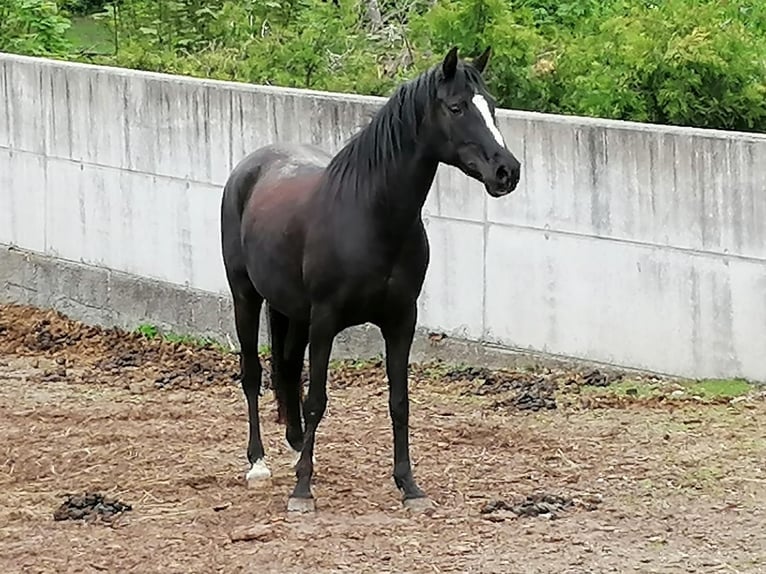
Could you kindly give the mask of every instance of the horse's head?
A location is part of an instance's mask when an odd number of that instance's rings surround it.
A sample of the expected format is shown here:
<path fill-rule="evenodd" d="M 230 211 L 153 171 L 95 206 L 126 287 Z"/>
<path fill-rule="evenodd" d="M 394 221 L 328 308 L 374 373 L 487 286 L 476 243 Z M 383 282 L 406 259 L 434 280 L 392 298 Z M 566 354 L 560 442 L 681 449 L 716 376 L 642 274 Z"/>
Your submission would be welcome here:
<path fill-rule="evenodd" d="M 458 60 L 457 48 L 453 47 L 447 54 L 436 73 L 438 78 L 435 103 L 430 116 L 434 144 L 440 161 L 456 167 L 468 175 L 484 183 L 487 191 L 492 197 L 501 197 L 513 191 L 519 182 L 521 163 L 507 148 L 495 120 L 495 106 L 482 77 L 490 54 L 490 48 L 470 63 Z"/>

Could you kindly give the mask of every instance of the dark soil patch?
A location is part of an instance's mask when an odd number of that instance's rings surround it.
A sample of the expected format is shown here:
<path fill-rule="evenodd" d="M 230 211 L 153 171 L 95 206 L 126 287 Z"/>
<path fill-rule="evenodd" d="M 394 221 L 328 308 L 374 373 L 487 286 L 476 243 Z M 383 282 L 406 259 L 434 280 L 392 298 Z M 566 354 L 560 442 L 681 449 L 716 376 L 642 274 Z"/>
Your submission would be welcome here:
<path fill-rule="evenodd" d="M 513 395 L 498 400 L 492 405 L 496 408 L 513 407 L 519 410 L 528 410 L 535 411 L 556 409 L 558 406 L 556 397 L 557 391 L 562 390 L 578 392 L 580 386 L 606 386 L 621 378 L 620 374 L 611 375 L 596 369 L 582 373 L 570 371 L 546 369 L 541 372 L 495 370 L 479 367 L 464 367 L 449 370 L 444 376 L 449 382 L 471 383 L 470 387 L 463 392 L 467 394 L 473 394 L 482 396 L 510 393 Z"/>
<path fill-rule="evenodd" d="M 248 488 L 244 480 L 247 421 L 241 388 L 222 379 L 239 371 L 236 354 L 87 327 L 45 311 L 0 304 L 0 484 L 0 521 L 3 538 L 0 572 L 219 572 L 287 572 L 522 572 L 526 574 L 604 572 L 735 572 L 762 574 L 766 563 L 766 540 L 763 527 L 766 402 L 718 407 L 695 402 L 657 409 L 640 397 L 619 396 L 633 407 L 592 411 L 565 404 L 590 397 L 603 380 L 589 373 L 539 370 L 532 372 L 451 370 L 443 364 L 412 366 L 411 436 L 417 479 L 438 505 L 433 516 L 405 512 L 391 477 L 391 434 L 385 375 L 381 364 L 334 364 L 330 374 L 331 407 L 323 421 L 315 476 L 318 516 L 287 517 L 286 500 L 295 481 L 292 457 L 283 446 L 284 428 L 270 416 L 260 419 L 273 478 L 258 488 Z M 543 387 L 540 379 L 557 387 L 558 410 L 542 411 L 534 418 L 491 406 L 531 387 Z M 112 484 L 140 515 L 91 497 L 94 491 L 112 493 Z M 485 492 L 502 499 L 480 513 Z M 609 502 L 587 513 L 599 503 L 581 493 L 596 492 Z M 221 381 L 205 382 L 205 368 L 221 374 Z M 155 382 L 166 376 L 172 392 L 159 391 Z M 266 392 L 263 409 L 275 408 L 272 395 Z M 64 499 L 58 523 L 51 514 Z M 78 497 L 50 496 L 62 492 L 79 492 Z M 87 528 L 89 519 L 108 526 Z M 37 338 L 40 327 L 52 335 Z M 40 341 L 45 351 L 29 350 Z M 47 317 L 52 323 L 35 327 Z"/>
<path fill-rule="evenodd" d="M 512 406 L 520 410 L 528 410 L 537 411 L 545 409 L 557 409 L 557 404 L 555 395 L 557 388 L 556 384 L 543 378 L 539 378 L 530 380 L 523 381 L 516 390 L 515 394 L 511 398 L 496 401 L 492 404 L 495 408 Z"/>
<path fill-rule="evenodd" d="M 512 392 L 511 396 L 497 400 L 493 405 L 495 408 L 506 407 L 513 407 L 519 410 L 530 410 L 534 411 L 557 408 L 555 393 L 558 386 L 551 376 L 530 372 L 495 370 L 479 367 L 464 367 L 450 369 L 445 373 L 444 378 L 451 383 L 469 384 L 462 394 L 472 394 L 481 396 L 502 394 Z"/>
<path fill-rule="evenodd" d="M 94 521 L 100 519 L 105 522 L 109 522 L 123 513 L 132 510 L 132 506 L 121 502 L 113 498 L 108 498 L 98 493 L 87 493 L 80 495 L 67 495 L 66 499 L 56 510 L 53 515 L 54 520 L 58 521 L 69 520 L 77 520 Z"/>
<path fill-rule="evenodd" d="M 23 356 L 37 355 L 55 359 L 58 366 L 39 373 L 42 380 L 53 382 L 67 378 L 67 367 L 85 368 L 83 377 L 98 379 L 108 375 L 119 375 L 126 384 L 149 380 L 159 388 L 174 388 L 194 389 L 216 384 L 236 384 L 239 370 L 238 357 L 235 353 L 226 353 L 210 345 L 196 345 L 153 338 L 115 328 L 104 328 L 86 325 L 68 318 L 61 313 L 18 305 L 2 305 L 0 309 L 0 354 Z"/>
<path fill-rule="evenodd" d="M 58 312 L 20 305 L 0 305 L 0 355 L 35 358 L 40 366 L 30 376 L 31 380 L 52 383 L 65 381 L 80 382 L 120 381 L 126 388 L 148 388 L 197 390 L 212 386 L 239 385 L 239 355 L 214 345 L 168 340 L 119 329 L 91 326 L 70 319 Z M 580 392 L 588 388 L 605 388 L 624 378 L 620 371 L 602 368 L 581 370 L 542 368 L 531 370 L 490 369 L 483 367 L 453 367 L 437 362 L 410 365 L 410 374 L 413 385 L 436 382 L 458 388 L 462 394 L 491 398 L 493 409 L 534 412 L 571 407 L 577 409 L 623 408 L 640 404 L 652 406 L 672 406 L 695 399 L 687 396 L 677 399 L 664 395 L 645 397 L 630 395 L 630 389 L 623 394 L 606 393 L 602 395 Z M 332 366 L 329 375 L 329 390 L 353 387 L 372 387 L 378 395 L 388 392 L 384 360 L 371 361 L 343 361 Z M 263 357 L 263 389 L 270 388 L 270 359 Z M 706 401 L 724 404 L 730 399 L 724 397 L 714 397 Z M 308 369 L 304 367 L 302 374 L 303 383 L 307 386 Z M 656 381 L 658 377 L 634 375 L 636 381 L 646 378 Z"/>
<path fill-rule="evenodd" d="M 615 382 L 622 379 L 622 375 L 610 376 L 606 373 L 601 372 L 599 369 L 594 369 L 583 376 L 581 383 L 582 386 L 606 387 Z"/>
<path fill-rule="evenodd" d="M 589 511 L 596 510 L 601 501 L 599 497 L 588 497 L 583 500 L 545 492 L 538 492 L 527 496 L 522 500 L 514 503 L 498 499 L 491 500 L 479 511 L 484 515 L 491 515 L 490 520 L 503 519 L 502 512 L 508 511 L 519 517 L 532 517 L 543 516 L 550 519 L 557 519 L 562 512 L 579 507 Z"/>

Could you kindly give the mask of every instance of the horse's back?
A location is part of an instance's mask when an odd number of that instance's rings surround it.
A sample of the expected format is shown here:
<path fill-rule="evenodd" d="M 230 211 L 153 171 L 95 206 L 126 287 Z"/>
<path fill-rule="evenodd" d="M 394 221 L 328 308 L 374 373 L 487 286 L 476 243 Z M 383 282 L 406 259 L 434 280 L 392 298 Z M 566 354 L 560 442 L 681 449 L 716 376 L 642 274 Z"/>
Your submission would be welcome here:
<path fill-rule="evenodd" d="M 262 165 L 264 166 L 259 183 L 259 187 L 323 171 L 333 157 L 324 150 L 315 146 L 303 144 L 289 145 L 281 144 L 267 146 L 257 151 L 265 161 Z"/>
<path fill-rule="evenodd" d="M 323 150 L 314 146 L 304 145 L 289 145 L 281 144 L 263 146 L 243 158 L 233 169 L 225 185 L 222 201 L 222 208 L 237 219 L 241 218 L 244 209 L 252 194 L 259 190 L 270 189 L 279 190 L 279 183 L 298 177 L 323 171 L 332 156 Z"/>

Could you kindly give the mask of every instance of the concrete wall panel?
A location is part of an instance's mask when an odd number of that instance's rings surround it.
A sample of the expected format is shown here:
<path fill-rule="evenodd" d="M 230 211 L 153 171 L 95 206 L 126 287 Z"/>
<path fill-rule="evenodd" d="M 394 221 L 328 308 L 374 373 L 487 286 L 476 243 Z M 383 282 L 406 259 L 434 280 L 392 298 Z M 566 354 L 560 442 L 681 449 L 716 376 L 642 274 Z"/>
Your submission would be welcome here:
<path fill-rule="evenodd" d="M 524 164 L 518 191 L 503 199 L 488 198 L 483 186 L 451 167 L 441 166 L 424 210 L 431 244 L 432 261 L 419 305 L 421 331 L 442 331 L 454 337 L 692 376 L 743 376 L 766 379 L 766 136 L 499 110 L 497 120 L 510 148 Z M 219 325 L 227 290 L 219 244 L 219 205 L 222 187 L 232 167 L 255 148 L 273 142 L 310 142 L 334 153 L 368 122 L 384 100 L 376 98 L 219 82 L 0 54 L 0 243 L 40 254 L 44 273 L 27 286 L 28 273 L 16 268 L 4 294 L 32 301 L 53 301 L 39 290 L 62 288 L 50 262 L 67 259 L 67 269 L 105 270 L 106 277 L 120 277 L 119 289 L 88 299 L 84 290 L 60 300 L 73 309 L 100 308 L 99 317 L 124 317 L 124 305 L 139 305 L 126 314 L 169 323 Z M 143 299 L 156 292 L 180 305 L 174 310 Z M 136 291 L 130 292 L 128 277 L 136 277 Z M 203 301 L 214 301 L 216 309 L 205 309 Z M 209 293 L 214 299 L 188 293 Z M 166 292 L 175 285 L 180 294 Z"/>

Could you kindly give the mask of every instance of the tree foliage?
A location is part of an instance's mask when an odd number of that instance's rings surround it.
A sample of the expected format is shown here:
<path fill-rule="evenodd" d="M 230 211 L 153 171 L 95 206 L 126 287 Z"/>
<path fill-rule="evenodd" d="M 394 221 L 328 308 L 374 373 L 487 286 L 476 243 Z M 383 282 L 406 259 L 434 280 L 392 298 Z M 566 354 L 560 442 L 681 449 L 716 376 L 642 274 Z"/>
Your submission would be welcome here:
<path fill-rule="evenodd" d="M 71 45 L 64 35 L 70 24 L 68 19 L 59 13 L 57 5 L 54 1 L 36 0 L 0 0 L 0 51 L 18 53 L 36 56 L 59 56 L 68 54 L 71 49 Z"/>
<path fill-rule="evenodd" d="M 459 45 L 463 54 L 476 55 L 488 44 L 494 48 L 488 74 L 490 86 L 502 107 L 714 128 L 766 131 L 766 1 L 722 2 L 718 0 L 161 0 L 65 0 L 57 12 L 55 3 L 38 0 L 0 0 L 0 49 L 24 53 L 84 56 L 71 51 L 63 37 L 67 22 L 65 15 L 100 12 L 105 24 L 116 28 L 117 51 L 94 58 L 98 63 L 256 83 L 384 95 L 399 82 L 435 62 L 451 45 Z"/>

